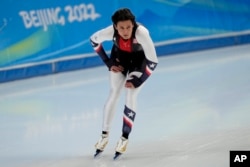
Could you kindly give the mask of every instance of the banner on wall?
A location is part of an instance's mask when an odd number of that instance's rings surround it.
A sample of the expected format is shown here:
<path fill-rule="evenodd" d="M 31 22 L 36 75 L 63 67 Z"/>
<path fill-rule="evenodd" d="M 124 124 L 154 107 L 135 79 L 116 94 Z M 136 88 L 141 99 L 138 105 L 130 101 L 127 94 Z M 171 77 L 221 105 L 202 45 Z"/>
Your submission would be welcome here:
<path fill-rule="evenodd" d="M 42 2 L 35 0 L 2 0 L 0 3 L 0 72 L 5 70 L 43 64 L 43 63 L 67 60 L 78 58 L 95 56 L 89 42 L 89 36 L 94 32 L 111 24 L 111 16 L 115 10 L 122 7 L 129 7 L 135 15 L 137 20 L 148 28 L 160 54 L 174 53 L 168 50 L 185 51 L 191 50 L 192 46 L 190 43 L 198 42 L 195 46 L 201 48 L 208 45 L 207 41 L 204 43 L 198 41 L 206 39 L 234 37 L 229 40 L 218 41 L 218 43 L 225 41 L 225 45 L 232 43 L 240 43 L 249 42 L 244 35 L 249 35 L 250 25 L 250 2 L 247 0 L 213 0 L 209 1 L 191 0 L 151 0 L 143 1 L 143 5 L 139 0 L 130 0 L 126 1 L 116 0 L 107 2 L 96 0 L 75 1 L 65 0 L 60 1 L 54 0 L 46 0 Z M 216 46 L 215 41 L 211 41 L 211 47 Z M 109 49 L 109 44 L 103 45 Z M 5 77 L 10 74 L 4 73 Z M 93 60 L 98 61 L 98 59 L 93 58 Z M 244 38 L 237 38 L 242 36 Z M 91 61 L 89 58 L 87 62 Z"/>
<path fill-rule="evenodd" d="M 25 0 L 17 1 L 15 5 L 13 5 L 13 1 L 9 0 L 5 0 L 4 6 L 1 4 L 0 17 L 2 22 L 0 32 L 0 67 L 14 66 L 29 63 L 41 62 L 44 61 L 67 56 L 91 52 L 89 45 L 88 37 L 94 28 L 95 21 L 98 25 L 102 20 L 102 12 L 95 4 L 85 1 L 81 1 L 77 0 L 73 3 L 67 0 L 61 1 L 51 0 L 46 3 L 42 3 L 32 0 Z"/>

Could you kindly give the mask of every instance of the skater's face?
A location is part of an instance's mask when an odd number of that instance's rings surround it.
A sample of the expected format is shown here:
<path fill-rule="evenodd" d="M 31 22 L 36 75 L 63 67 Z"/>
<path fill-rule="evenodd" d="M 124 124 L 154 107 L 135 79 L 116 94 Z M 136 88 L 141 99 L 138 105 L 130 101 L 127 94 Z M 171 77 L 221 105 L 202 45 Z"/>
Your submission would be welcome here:
<path fill-rule="evenodd" d="M 117 24 L 115 26 L 116 30 L 117 30 L 119 35 L 124 39 L 126 40 L 131 38 L 132 34 L 133 26 L 134 26 L 131 20 L 124 20 L 126 21 L 121 21 L 117 22 Z"/>

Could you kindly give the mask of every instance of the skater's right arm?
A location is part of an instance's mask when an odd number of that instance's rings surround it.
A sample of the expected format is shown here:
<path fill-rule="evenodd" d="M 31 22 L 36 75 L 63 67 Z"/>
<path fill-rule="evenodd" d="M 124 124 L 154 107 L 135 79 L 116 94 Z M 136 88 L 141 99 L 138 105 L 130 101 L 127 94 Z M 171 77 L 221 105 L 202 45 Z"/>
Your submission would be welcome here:
<path fill-rule="evenodd" d="M 101 58 L 108 68 L 110 69 L 113 64 L 112 59 L 109 58 L 104 49 L 102 45 L 102 42 L 107 41 L 111 41 L 113 38 L 114 30 L 113 25 L 111 25 L 94 33 L 90 38 L 90 42 L 91 42 L 93 48 L 96 52 Z"/>

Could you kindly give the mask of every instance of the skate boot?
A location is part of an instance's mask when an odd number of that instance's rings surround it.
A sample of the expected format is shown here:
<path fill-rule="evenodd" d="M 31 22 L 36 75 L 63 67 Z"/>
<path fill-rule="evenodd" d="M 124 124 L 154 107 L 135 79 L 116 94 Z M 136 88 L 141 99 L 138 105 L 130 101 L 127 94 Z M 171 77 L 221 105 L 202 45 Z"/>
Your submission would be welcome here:
<path fill-rule="evenodd" d="M 95 157 L 96 157 L 101 154 L 104 150 L 104 149 L 108 143 L 108 134 L 102 134 L 101 137 L 97 143 L 95 144 L 96 152 L 94 156 Z"/>
<path fill-rule="evenodd" d="M 118 142 L 115 150 L 116 151 L 115 155 L 113 159 L 115 160 L 119 158 L 123 152 L 124 153 L 126 150 L 126 148 L 128 143 L 128 139 L 127 139 L 123 137 L 121 137 Z"/>

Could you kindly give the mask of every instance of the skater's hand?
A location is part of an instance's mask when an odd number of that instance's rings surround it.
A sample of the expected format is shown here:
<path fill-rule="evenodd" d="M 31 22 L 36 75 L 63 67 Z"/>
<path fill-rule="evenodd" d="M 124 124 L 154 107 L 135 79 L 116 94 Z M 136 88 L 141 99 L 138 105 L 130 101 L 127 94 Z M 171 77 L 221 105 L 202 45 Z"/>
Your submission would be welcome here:
<path fill-rule="evenodd" d="M 125 86 L 127 88 L 133 88 L 131 89 L 135 88 L 132 82 L 128 81 L 126 81 Z"/>
<path fill-rule="evenodd" d="M 118 73 L 116 72 L 121 72 L 125 69 L 120 65 L 116 66 L 114 65 L 112 66 L 111 66 L 110 70 L 113 72 Z"/>
<path fill-rule="evenodd" d="M 139 79 L 141 78 L 136 77 L 138 76 L 133 75 L 129 77 L 131 78 L 127 80 L 125 86 L 125 87 L 130 88 L 135 88 L 139 87 L 142 83 L 143 82 Z"/>
<path fill-rule="evenodd" d="M 123 65 L 122 67 L 120 64 L 120 63 L 119 59 L 114 59 L 116 60 L 109 59 L 113 62 L 112 63 L 110 67 L 110 71 L 115 72 L 115 73 L 124 71 Z"/>

